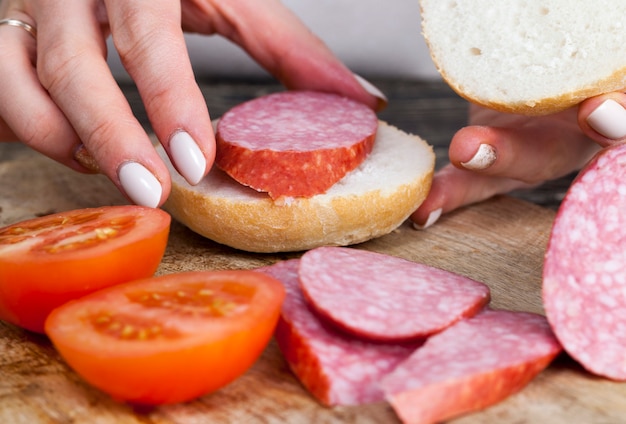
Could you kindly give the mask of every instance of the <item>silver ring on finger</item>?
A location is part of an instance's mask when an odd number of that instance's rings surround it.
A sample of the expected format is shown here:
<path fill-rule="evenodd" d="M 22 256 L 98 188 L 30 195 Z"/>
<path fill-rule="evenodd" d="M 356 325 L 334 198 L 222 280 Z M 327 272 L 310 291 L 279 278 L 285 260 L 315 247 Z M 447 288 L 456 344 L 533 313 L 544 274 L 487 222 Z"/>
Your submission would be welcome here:
<path fill-rule="evenodd" d="M 10 19 L 4 19 L 0 20 L 0 26 L 3 25 L 7 25 L 21 28 L 28 32 L 28 33 L 36 39 L 37 35 L 37 31 L 35 27 L 21 20 L 17 19 L 13 19 L 9 18 Z"/>

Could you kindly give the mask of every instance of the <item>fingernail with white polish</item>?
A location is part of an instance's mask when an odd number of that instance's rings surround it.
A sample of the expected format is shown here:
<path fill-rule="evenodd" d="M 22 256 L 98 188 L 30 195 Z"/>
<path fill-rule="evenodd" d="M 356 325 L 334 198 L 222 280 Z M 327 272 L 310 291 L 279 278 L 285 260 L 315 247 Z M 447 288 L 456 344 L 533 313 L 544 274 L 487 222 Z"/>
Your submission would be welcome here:
<path fill-rule="evenodd" d="M 179 131 L 174 134 L 170 140 L 170 150 L 174 164 L 177 169 L 190 185 L 194 185 L 200 182 L 204 175 L 206 167 L 206 160 L 202 152 L 197 144 L 191 136 L 186 131 Z"/>
<path fill-rule="evenodd" d="M 588 124 L 596 131 L 607 138 L 616 140 L 626 137 L 626 109 L 614 100 L 610 99 L 605 101 L 588 116 L 587 119 Z"/>
<path fill-rule="evenodd" d="M 353 74 L 361 86 L 370 94 L 376 97 L 385 103 L 389 102 L 387 98 L 383 92 L 370 82 L 357 74 Z"/>
<path fill-rule="evenodd" d="M 442 208 L 438 208 L 440 209 L 433 210 L 429 215 L 425 223 L 421 225 L 417 223 L 413 222 L 413 227 L 418 230 L 423 230 L 431 226 L 436 222 L 437 222 L 440 217 L 442 214 Z"/>
<path fill-rule="evenodd" d="M 488 168 L 495 162 L 497 158 L 495 149 L 491 145 L 485 144 L 481 144 L 478 150 L 475 154 L 469 161 L 460 163 L 465 168 L 469 170 L 483 170 Z"/>
<path fill-rule="evenodd" d="M 162 193 L 162 188 L 156 177 L 147 169 L 142 165 L 136 162 L 126 162 L 119 167 L 118 174 L 122 187 L 130 199 L 136 204 L 151 207 L 156 207 L 159 205 Z"/>

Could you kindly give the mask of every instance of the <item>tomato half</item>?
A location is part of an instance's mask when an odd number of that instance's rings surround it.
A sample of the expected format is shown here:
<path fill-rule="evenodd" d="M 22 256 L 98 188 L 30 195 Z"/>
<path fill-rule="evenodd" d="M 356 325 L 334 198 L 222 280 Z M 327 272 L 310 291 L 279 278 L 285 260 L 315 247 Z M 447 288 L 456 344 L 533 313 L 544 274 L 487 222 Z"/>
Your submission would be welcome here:
<path fill-rule="evenodd" d="M 280 313 L 280 308 L 285 295 L 283 285 L 272 277 L 253 271 L 196 271 L 158 276 L 109 288 L 68 303 L 52 312 L 46 322 L 46 332 L 61 355 L 72 368 L 88 382 L 119 400 L 152 405 L 186 401 L 221 388 L 242 374 L 256 361 L 271 338 Z"/>
<path fill-rule="evenodd" d="M 83 209 L 54 214 L 14 224 L 0 229 L 0 319 L 10 322 L 32 331 L 42 332 L 45 319 L 51 310 L 70 300 L 105 287 L 153 275 L 161 261 L 167 244 L 171 216 L 162 210 L 138 206 L 107 206 L 107 207 Z"/>

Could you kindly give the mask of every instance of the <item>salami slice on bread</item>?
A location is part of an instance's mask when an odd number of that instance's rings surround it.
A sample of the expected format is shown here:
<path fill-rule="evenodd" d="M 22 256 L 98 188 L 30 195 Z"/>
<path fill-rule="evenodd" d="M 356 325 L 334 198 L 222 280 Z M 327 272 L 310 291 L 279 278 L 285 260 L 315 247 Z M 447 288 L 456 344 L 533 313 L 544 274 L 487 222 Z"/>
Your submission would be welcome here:
<path fill-rule="evenodd" d="M 231 109 L 220 118 L 216 134 L 217 148 L 216 165 L 236 180 L 261 192 L 267 192 L 272 199 L 284 197 L 308 197 L 323 193 L 361 163 L 371 151 L 375 138 L 378 122 L 375 112 L 364 105 L 353 100 L 334 94 L 311 91 L 284 91 L 260 97 L 243 103 Z"/>
<path fill-rule="evenodd" d="M 422 29 L 435 64 L 446 82 L 462 96 L 475 103 L 498 110 L 531 115 L 547 114 L 568 108 L 591 96 L 613 91 L 623 91 L 626 87 L 626 32 L 621 18 L 626 14 L 626 3 L 618 1 L 595 1 L 591 10 L 589 2 L 556 0 L 498 1 L 486 2 L 482 0 L 420 0 L 422 15 Z"/>
<path fill-rule="evenodd" d="M 266 193 L 261 193 L 236 181 L 216 166 L 198 185 L 190 186 L 174 169 L 160 146 L 159 151 L 163 159 L 170 167 L 172 178 L 172 191 L 164 207 L 176 219 L 197 233 L 224 245 L 251 252 L 277 252 L 300 251 L 324 245 L 351 245 L 384 235 L 399 227 L 423 201 L 430 189 L 435 163 L 433 148 L 417 136 L 406 133 L 384 122 L 379 122 L 372 150 L 358 167 L 349 172 L 325 192 L 309 197 L 281 197 L 280 201 L 275 201 Z"/>

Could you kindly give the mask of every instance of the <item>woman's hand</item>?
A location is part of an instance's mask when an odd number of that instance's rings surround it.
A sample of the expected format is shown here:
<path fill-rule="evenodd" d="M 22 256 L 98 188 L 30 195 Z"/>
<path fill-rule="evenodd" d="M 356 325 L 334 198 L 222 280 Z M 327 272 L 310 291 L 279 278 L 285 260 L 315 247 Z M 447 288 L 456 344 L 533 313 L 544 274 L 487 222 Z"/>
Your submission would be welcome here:
<path fill-rule="evenodd" d="M 521 188 L 534 186 L 546 181 L 564 176 L 581 168 L 602 147 L 626 140 L 626 93 L 611 93 L 586 100 L 578 108 L 547 116 L 533 117 L 505 114 L 471 105 L 469 126 L 458 131 L 453 138 L 449 150 L 450 163 L 436 173 L 431 190 L 427 198 L 411 217 L 417 228 L 425 228 L 436 222 L 440 215 L 464 206 Z"/>
<path fill-rule="evenodd" d="M 183 36 L 183 30 L 207 34 L 220 34 L 238 44 L 288 88 L 306 88 L 337 92 L 360 101 L 376 109 L 384 102 L 384 96 L 373 87 L 352 74 L 279 0 L 148 0 L 68 0 L 62 1 L 6 0 L 0 3 L 0 19 L 17 19 L 36 28 L 36 36 L 14 25 L 0 24 L 0 50 L 6 59 L 0 60 L 0 140 L 20 140 L 34 149 L 78 171 L 104 173 L 134 203 L 157 207 L 165 201 L 170 191 L 170 179 L 167 169 L 155 151 L 147 134 L 133 115 L 130 107 L 115 81 L 106 62 L 106 39 L 110 34 L 126 69 L 137 85 L 153 128 L 178 171 L 192 184 L 199 182 L 212 166 L 215 154 L 215 140 L 207 107 L 193 74 Z"/>

